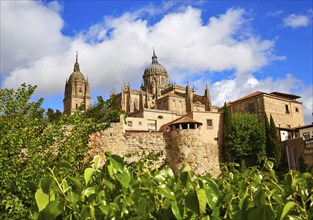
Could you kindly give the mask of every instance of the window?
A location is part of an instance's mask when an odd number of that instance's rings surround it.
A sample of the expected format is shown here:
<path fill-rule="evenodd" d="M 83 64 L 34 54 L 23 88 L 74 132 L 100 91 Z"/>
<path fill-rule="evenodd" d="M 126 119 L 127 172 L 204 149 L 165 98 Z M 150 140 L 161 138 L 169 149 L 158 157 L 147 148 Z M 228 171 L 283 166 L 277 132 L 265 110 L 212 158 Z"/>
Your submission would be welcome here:
<path fill-rule="evenodd" d="M 164 85 L 164 78 L 161 78 L 161 85 Z"/>
<path fill-rule="evenodd" d="M 132 127 L 132 121 L 128 121 L 128 126 L 131 127 Z"/>
<path fill-rule="evenodd" d="M 138 106 L 139 108 L 138 103 L 138 99 L 136 97 L 134 100 L 134 110 L 138 110 Z"/>
<path fill-rule="evenodd" d="M 139 122 L 139 125 L 142 125 L 142 122 Z"/>
<path fill-rule="evenodd" d="M 76 102 L 76 109 L 78 109 L 78 104 Z"/>
<path fill-rule="evenodd" d="M 207 119 L 207 128 L 212 128 L 213 126 L 213 120 L 211 119 Z"/>
<path fill-rule="evenodd" d="M 310 139 L 310 132 L 307 132 L 303 133 L 304 140 L 306 140 Z"/>
<path fill-rule="evenodd" d="M 299 112 L 299 108 L 297 106 L 295 109 L 296 112 Z"/>
<path fill-rule="evenodd" d="M 289 106 L 286 104 L 285 106 L 286 114 L 289 114 Z"/>
<path fill-rule="evenodd" d="M 82 93 L 82 87 L 79 87 L 79 93 Z"/>

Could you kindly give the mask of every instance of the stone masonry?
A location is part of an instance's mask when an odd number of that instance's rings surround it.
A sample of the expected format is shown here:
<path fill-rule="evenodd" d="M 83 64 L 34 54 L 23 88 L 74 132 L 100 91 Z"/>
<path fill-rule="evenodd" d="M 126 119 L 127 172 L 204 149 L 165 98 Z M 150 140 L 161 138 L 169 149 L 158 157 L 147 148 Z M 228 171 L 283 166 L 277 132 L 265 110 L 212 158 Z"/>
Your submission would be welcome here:
<path fill-rule="evenodd" d="M 184 130 L 177 130 L 169 132 L 124 132 L 124 123 L 118 123 L 116 124 L 112 124 L 108 129 L 91 134 L 89 144 L 90 149 L 87 154 L 87 158 L 97 156 L 103 157 L 103 153 L 107 151 L 124 157 L 126 161 L 130 162 L 137 161 L 144 155 L 161 152 L 160 160 L 156 162 L 156 164 L 163 159 L 167 159 L 170 167 L 174 170 L 180 169 L 182 166 L 186 166 L 199 174 L 210 172 L 215 178 L 221 172 L 219 167 L 220 161 L 219 155 L 220 155 L 218 146 L 202 142 L 200 131 L 196 129 Z"/>

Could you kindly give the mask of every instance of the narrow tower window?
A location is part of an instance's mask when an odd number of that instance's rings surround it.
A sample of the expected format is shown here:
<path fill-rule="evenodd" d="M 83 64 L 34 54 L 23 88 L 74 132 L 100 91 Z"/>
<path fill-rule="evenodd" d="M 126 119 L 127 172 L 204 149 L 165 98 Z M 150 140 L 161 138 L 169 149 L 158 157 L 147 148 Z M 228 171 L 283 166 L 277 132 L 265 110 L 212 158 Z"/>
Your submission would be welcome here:
<path fill-rule="evenodd" d="M 286 104 L 285 106 L 286 114 L 289 114 L 289 106 Z"/>

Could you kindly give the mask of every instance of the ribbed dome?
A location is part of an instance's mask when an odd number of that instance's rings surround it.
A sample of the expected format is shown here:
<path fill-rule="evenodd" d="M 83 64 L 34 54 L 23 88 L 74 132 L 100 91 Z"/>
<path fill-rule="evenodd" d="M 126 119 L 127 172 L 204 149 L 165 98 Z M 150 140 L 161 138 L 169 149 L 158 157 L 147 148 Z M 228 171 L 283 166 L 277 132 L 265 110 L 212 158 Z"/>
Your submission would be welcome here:
<path fill-rule="evenodd" d="M 159 73 L 164 74 L 168 75 L 166 70 L 162 65 L 158 63 L 157 58 L 157 56 L 156 56 L 154 51 L 153 50 L 152 63 L 145 69 L 144 74 L 144 75 L 157 74 L 155 73 L 161 74 Z"/>
<path fill-rule="evenodd" d="M 82 80 L 83 80 L 84 82 L 85 78 L 81 72 L 73 72 L 70 76 L 69 81 Z"/>
<path fill-rule="evenodd" d="M 85 79 L 84 75 L 80 72 L 80 69 L 78 61 L 78 55 L 76 55 L 76 61 L 74 65 L 74 70 L 72 71 L 74 71 L 70 76 L 69 81 L 78 80 L 85 80 Z"/>

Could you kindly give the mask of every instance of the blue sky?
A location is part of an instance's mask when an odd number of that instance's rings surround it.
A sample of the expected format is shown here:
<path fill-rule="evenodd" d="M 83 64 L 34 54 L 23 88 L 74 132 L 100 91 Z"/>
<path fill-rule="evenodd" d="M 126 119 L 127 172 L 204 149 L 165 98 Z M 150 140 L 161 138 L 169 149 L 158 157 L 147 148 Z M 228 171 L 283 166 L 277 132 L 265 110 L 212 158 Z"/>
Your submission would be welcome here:
<path fill-rule="evenodd" d="M 146 66 L 151 62 L 152 48 L 155 47 L 159 62 L 167 69 L 171 81 L 185 86 L 187 82 L 195 87 L 199 94 L 203 94 L 206 82 L 209 86 L 213 104 L 218 106 L 256 91 L 270 92 L 275 91 L 297 94 L 301 96 L 306 123 L 311 123 L 313 103 L 312 37 L 312 1 L 149 1 L 1 1 L 1 48 L 1 88 L 16 88 L 23 82 L 39 85 L 35 97 L 45 97 L 44 107 L 63 110 L 63 97 L 65 80 L 72 73 L 76 50 L 79 52 L 79 61 L 82 73 L 89 79 L 93 101 L 100 95 L 107 98 L 112 87 L 119 93 L 121 84 L 130 82 L 134 89 L 138 89 Z"/>

